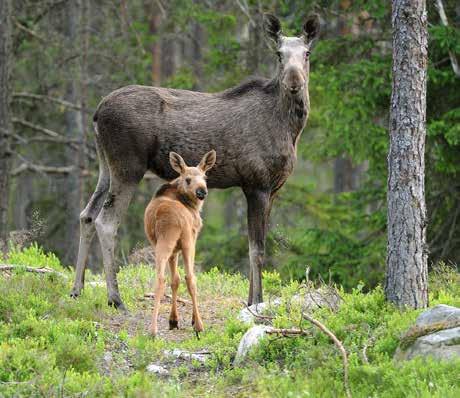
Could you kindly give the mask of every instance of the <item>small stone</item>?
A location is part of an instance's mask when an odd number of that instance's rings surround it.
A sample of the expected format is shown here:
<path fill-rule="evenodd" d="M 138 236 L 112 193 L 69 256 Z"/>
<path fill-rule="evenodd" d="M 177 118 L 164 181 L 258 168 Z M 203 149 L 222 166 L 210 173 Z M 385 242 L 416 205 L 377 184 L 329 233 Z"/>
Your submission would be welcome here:
<path fill-rule="evenodd" d="M 167 356 L 185 360 L 195 360 L 204 364 L 209 357 L 209 353 L 205 353 L 201 352 L 192 353 L 178 349 L 173 349 L 172 351 L 168 350 L 164 351 L 164 354 Z"/>
<path fill-rule="evenodd" d="M 149 364 L 146 369 L 148 372 L 160 375 L 169 375 L 169 371 L 165 368 L 159 365 L 153 364 Z"/>

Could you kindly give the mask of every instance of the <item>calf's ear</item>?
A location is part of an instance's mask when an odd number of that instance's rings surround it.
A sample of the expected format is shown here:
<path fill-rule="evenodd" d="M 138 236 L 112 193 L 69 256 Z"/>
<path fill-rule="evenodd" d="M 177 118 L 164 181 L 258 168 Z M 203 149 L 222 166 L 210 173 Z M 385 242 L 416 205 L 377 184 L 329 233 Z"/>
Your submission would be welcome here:
<path fill-rule="evenodd" d="M 202 170 L 205 173 L 214 166 L 214 165 L 216 161 L 216 150 L 212 150 L 210 151 L 204 155 L 198 166 L 198 168 Z"/>
<path fill-rule="evenodd" d="M 185 171 L 186 167 L 186 165 L 182 157 L 178 154 L 174 152 L 170 152 L 169 157 L 171 167 L 178 173 L 181 174 Z"/>

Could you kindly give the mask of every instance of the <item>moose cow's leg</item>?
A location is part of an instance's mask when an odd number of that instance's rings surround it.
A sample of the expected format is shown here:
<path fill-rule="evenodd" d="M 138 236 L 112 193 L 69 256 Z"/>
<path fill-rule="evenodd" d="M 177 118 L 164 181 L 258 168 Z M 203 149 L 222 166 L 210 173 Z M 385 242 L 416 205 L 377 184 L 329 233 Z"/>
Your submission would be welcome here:
<path fill-rule="evenodd" d="M 108 293 L 108 304 L 122 310 L 126 309 L 120 297 L 116 275 L 118 270 L 114 263 L 115 239 L 120 222 L 128 207 L 137 185 L 132 183 L 128 184 L 120 182 L 117 178 L 112 175 L 110 183 L 110 189 L 106 200 L 100 213 L 96 219 L 96 230 L 100 241 L 102 253 Z"/>
<path fill-rule="evenodd" d="M 108 168 L 102 153 L 98 149 L 99 159 L 99 176 L 96 188 L 87 205 L 80 215 L 80 237 L 78 255 L 77 259 L 75 279 L 73 287 L 71 291 L 70 296 L 75 298 L 79 296 L 84 286 L 84 277 L 87 260 L 92 240 L 93 240 L 95 232 L 95 220 L 101 209 L 110 184 L 110 176 Z"/>
<path fill-rule="evenodd" d="M 174 253 L 170 258 L 169 261 L 171 280 L 172 298 L 172 302 L 171 311 L 169 319 L 169 329 L 171 330 L 175 328 L 179 329 L 178 324 L 177 298 L 179 285 L 180 285 L 180 276 L 178 270 L 178 253 Z"/>
<path fill-rule="evenodd" d="M 246 196 L 248 208 L 248 231 L 249 249 L 250 271 L 250 284 L 248 301 L 248 305 L 256 304 L 263 301 L 262 288 L 262 268 L 264 264 L 265 256 L 265 243 L 268 226 L 268 222 L 271 202 L 270 197 L 270 192 L 261 190 L 245 189 L 244 192 Z"/>

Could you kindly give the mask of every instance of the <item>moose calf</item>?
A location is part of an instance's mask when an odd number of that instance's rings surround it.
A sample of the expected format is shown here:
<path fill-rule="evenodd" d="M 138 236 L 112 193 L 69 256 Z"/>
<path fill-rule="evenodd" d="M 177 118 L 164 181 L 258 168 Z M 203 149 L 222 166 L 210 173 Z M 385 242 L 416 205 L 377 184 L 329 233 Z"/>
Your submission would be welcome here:
<path fill-rule="evenodd" d="M 174 152 L 170 152 L 169 157 L 171 166 L 180 176 L 174 180 L 162 186 L 146 208 L 144 220 L 145 232 L 155 251 L 156 267 L 156 277 L 154 301 L 152 320 L 149 330 L 150 334 L 155 336 L 158 330 L 157 321 L 160 303 L 164 293 L 165 285 L 165 272 L 166 264 L 169 263 L 171 276 L 172 302 L 169 324 L 170 329 L 178 328 L 177 295 L 180 279 L 177 267 L 179 250 L 182 252 L 185 270 L 187 288 L 191 297 L 193 306 L 192 324 L 196 333 L 203 331 L 203 324 L 199 313 L 197 301 L 197 292 L 194 269 L 195 246 L 198 234 L 202 226 L 200 212 L 207 193 L 206 172 L 214 166 L 216 159 L 216 152 L 212 150 L 205 154 L 197 167 L 188 167 L 181 156 Z"/>

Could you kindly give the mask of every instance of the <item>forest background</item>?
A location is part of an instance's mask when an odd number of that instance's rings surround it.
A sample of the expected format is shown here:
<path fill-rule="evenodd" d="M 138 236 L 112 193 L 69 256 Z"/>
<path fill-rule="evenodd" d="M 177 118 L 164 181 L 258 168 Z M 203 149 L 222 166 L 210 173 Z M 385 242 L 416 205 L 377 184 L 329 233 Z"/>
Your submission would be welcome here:
<path fill-rule="evenodd" d="M 213 92 L 225 89 L 255 75 L 270 76 L 276 72 L 277 60 L 264 35 L 262 20 L 264 11 L 274 13 L 282 20 L 284 33 L 297 34 L 308 14 L 316 13 L 321 16 L 322 34 L 312 53 L 310 83 L 311 115 L 298 147 L 298 161 L 294 173 L 280 192 L 272 212 L 268 245 L 267 268 L 277 270 L 284 279 L 302 279 L 308 266 L 312 275 L 339 283 L 348 288 L 361 284 L 368 289 L 383 281 L 386 250 L 386 202 L 388 135 L 388 118 L 391 90 L 391 6 L 389 1 L 209 0 L 19 0 L 14 2 L 12 76 L 13 137 L 9 218 L 13 241 L 36 240 L 47 250 L 55 251 L 65 264 L 71 266 L 75 263 L 79 237 L 79 214 L 95 186 L 97 178 L 97 158 L 93 138 L 92 115 L 100 99 L 116 88 L 130 84 L 152 85 Z M 456 0 L 443 0 L 449 26 L 443 23 L 434 2 L 428 2 L 429 50 L 426 164 L 426 196 L 429 220 L 428 238 L 429 262 L 460 263 L 460 75 L 453 62 L 460 54 L 460 6 Z M 198 244 L 197 261 L 203 270 L 216 266 L 223 270 L 246 273 L 248 268 L 245 200 L 237 188 L 223 191 L 212 190 L 204 210 L 204 228 Z M 141 248 L 147 245 L 143 230 L 143 210 L 161 181 L 152 175 L 147 175 L 137 193 L 119 233 L 118 259 L 121 265 L 135 261 Z M 99 249 L 95 239 L 88 266 L 97 272 L 102 269 Z"/>

